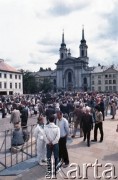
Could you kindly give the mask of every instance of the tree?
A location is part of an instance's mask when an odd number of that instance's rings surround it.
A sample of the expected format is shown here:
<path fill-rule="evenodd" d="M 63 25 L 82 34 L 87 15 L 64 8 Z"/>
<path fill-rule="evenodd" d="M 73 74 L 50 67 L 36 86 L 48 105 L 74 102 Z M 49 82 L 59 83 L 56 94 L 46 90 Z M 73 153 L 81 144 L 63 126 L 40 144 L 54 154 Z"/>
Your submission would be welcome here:
<path fill-rule="evenodd" d="M 34 75 L 33 76 L 32 72 L 26 71 L 22 71 L 23 73 L 23 93 L 26 94 L 33 94 L 38 92 L 38 89 L 36 81 Z"/>
<path fill-rule="evenodd" d="M 39 70 L 40 72 L 45 71 L 51 71 L 51 68 L 50 67 L 45 69 L 42 67 L 41 66 Z"/>
<path fill-rule="evenodd" d="M 43 66 L 42 68 L 41 66 L 39 71 L 42 71 L 40 72 L 44 71 Z"/>
<path fill-rule="evenodd" d="M 48 71 L 51 71 L 51 68 L 49 66 Z"/>
<path fill-rule="evenodd" d="M 51 79 L 45 78 L 42 83 L 41 81 L 39 84 L 39 91 L 44 91 L 42 92 L 46 93 L 52 90 L 53 86 L 52 87 L 52 82 L 49 80 Z"/>

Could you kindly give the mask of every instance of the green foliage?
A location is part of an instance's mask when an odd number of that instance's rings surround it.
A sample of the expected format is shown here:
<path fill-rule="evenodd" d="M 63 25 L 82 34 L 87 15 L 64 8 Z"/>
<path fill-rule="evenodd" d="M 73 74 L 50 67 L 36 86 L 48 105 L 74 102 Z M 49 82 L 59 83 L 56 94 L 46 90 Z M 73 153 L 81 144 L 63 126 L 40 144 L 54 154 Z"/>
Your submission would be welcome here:
<path fill-rule="evenodd" d="M 38 84 L 36 81 L 35 77 L 32 72 L 28 71 L 25 71 L 21 69 L 20 71 L 22 72 L 23 76 L 23 93 L 26 94 L 33 94 L 37 93 L 41 91 L 45 93 L 49 92 L 53 89 L 53 85 L 51 81 L 49 80 L 51 79 L 45 78 L 42 82 L 42 79 Z M 40 68 L 40 70 L 43 70 L 43 68 Z M 50 71 L 50 68 L 49 69 Z"/>
<path fill-rule="evenodd" d="M 42 68 L 41 66 L 39 71 L 42 71 L 40 72 L 44 71 L 43 66 Z"/>
<path fill-rule="evenodd" d="M 36 82 L 35 78 L 32 73 L 33 72 L 26 71 L 22 71 L 23 73 L 23 90 L 24 94 L 31 94 L 39 92 L 38 91 L 37 83 Z"/>
<path fill-rule="evenodd" d="M 51 71 L 51 68 L 47 68 L 45 69 L 42 67 L 41 66 L 39 70 L 40 72 L 45 71 Z"/>
<path fill-rule="evenodd" d="M 51 91 L 53 87 L 51 82 L 50 79 L 46 78 L 42 81 L 44 82 L 40 82 L 39 85 L 39 91 L 44 91 L 42 92 L 46 93 Z"/>

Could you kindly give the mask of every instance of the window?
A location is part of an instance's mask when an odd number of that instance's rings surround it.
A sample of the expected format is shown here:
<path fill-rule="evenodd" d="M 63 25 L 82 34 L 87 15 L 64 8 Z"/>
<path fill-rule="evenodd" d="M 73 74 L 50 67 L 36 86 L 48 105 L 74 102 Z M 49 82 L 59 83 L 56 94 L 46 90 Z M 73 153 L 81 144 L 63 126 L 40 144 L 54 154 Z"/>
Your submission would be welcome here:
<path fill-rule="evenodd" d="M 19 83 L 19 89 L 21 89 L 21 83 Z"/>
<path fill-rule="evenodd" d="M 82 50 L 81 52 L 82 58 L 84 55 L 84 50 Z"/>
<path fill-rule="evenodd" d="M 21 75 L 19 75 L 19 79 L 21 79 Z"/>
<path fill-rule="evenodd" d="M 63 57 L 63 53 L 61 53 L 61 59 L 63 59 L 64 55 Z"/>
<path fill-rule="evenodd" d="M 10 83 L 10 89 L 12 89 L 12 83 Z"/>
<path fill-rule="evenodd" d="M 109 86 L 109 91 L 112 91 L 112 86 Z"/>
<path fill-rule="evenodd" d="M 0 82 L 0 88 L 2 88 L 2 82 Z"/>
<path fill-rule="evenodd" d="M 87 84 L 87 78 L 85 76 L 84 80 L 84 84 Z"/>
<path fill-rule="evenodd" d="M 109 84 L 112 84 L 112 80 L 109 80 Z"/>
<path fill-rule="evenodd" d="M 101 91 L 101 86 L 99 86 L 98 89 L 98 91 Z"/>
<path fill-rule="evenodd" d="M 94 81 L 92 81 L 92 85 L 94 85 Z"/>
<path fill-rule="evenodd" d="M 116 74 L 113 74 L 113 78 L 116 78 Z"/>
<path fill-rule="evenodd" d="M 53 82 L 54 84 L 55 86 L 56 84 L 56 80 L 55 78 Z"/>
<path fill-rule="evenodd" d="M 116 80 L 113 80 L 113 84 L 116 84 Z"/>
<path fill-rule="evenodd" d="M 7 83 L 5 81 L 4 83 L 4 87 L 6 90 L 7 86 Z"/>
<path fill-rule="evenodd" d="M 15 75 L 15 79 L 17 79 L 17 75 Z"/>
<path fill-rule="evenodd" d="M 7 74 L 4 74 L 4 78 L 7 78 Z"/>
<path fill-rule="evenodd" d="M 105 78 L 108 78 L 108 75 L 105 75 Z"/>
<path fill-rule="evenodd" d="M 2 73 L 0 73 L 0 79 L 2 77 Z"/>
<path fill-rule="evenodd" d="M 15 83 L 15 87 L 17 90 L 17 83 Z"/>
<path fill-rule="evenodd" d="M 113 86 L 113 91 L 116 91 L 116 86 Z"/>
<path fill-rule="evenodd" d="M 113 77 L 111 76 L 113 75 L 109 74 L 109 78 Z"/>
<path fill-rule="evenodd" d="M 94 91 L 94 86 L 92 86 L 92 91 Z"/>
<path fill-rule="evenodd" d="M 10 74 L 10 79 L 12 79 L 12 74 Z"/>
<path fill-rule="evenodd" d="M 107 87 L 106 85 L 105 90 L 108 91 L 108 86 Z"/>
<path fill-rule="evenodd" d="M 99 80 L 101 77 L 101 75 L 98 75 Z"/>
<path fill-rule="evenodd" d="M 92 79 L 94 79 L 94 76 L 92 76 Z"/>
<path fill-rule="evenodd" d="M 105 80 L 105 84 L 108 84 L 108 80 Z"/>
<path fill-rule="evenodd" d="M 101 84 L 101 80 L 98 80 L 98 84 Z"/>
<path fill-rule="evenodd" d="M 71 83 L 72 81 L 72 73 L 70 71 L 68 74 L 68 82 Z"/>

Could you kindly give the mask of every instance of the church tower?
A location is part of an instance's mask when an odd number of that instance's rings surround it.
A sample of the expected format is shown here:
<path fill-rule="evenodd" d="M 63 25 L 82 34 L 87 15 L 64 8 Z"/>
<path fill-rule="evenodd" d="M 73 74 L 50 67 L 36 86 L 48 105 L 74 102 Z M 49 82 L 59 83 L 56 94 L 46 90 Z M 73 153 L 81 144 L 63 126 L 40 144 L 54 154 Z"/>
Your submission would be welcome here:
<path fill-rule="evenodd" d="M 64 38 L 64 33 L 63 31 L 62 37 L 62 41 L 61 46 L 59 52 L 60 50 L 60 59 L 63 60 L 67 58 L 67 50 Z"/>
<path fill-rule="evenodd" d="M 86 45 L 86 41 L 84 37 L 84 26 L 82 29 L 82 40 L 80 42 L 80 47 L 79 45 L 80 51 L 80 58 L 84 58 L 87 57 L 87 52 L 88 46 Z"/>

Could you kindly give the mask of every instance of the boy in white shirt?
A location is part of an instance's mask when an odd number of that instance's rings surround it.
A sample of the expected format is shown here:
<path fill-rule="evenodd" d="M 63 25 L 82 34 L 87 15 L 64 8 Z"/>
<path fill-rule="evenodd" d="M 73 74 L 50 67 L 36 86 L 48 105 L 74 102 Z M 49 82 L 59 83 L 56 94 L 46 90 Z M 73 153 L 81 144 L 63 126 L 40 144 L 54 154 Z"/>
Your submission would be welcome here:
<path fill-rule="evenodd" d="M 51 159 L 52 153 L 54 153 L 55 163 L 55 170 L 56 172 L 56 167 L 59 161 L 59 147 L 58 143 L 60 138 L 60 130 L 58 126 L 54 124 L 55 116 L 53 115 L 52 114 L 49 118 L 49 124 L 45 126 L 44 131 L 44 139 L 46 143 L 47 149 L 47 160 L 48 170 L 46 175 L 49 175 L 50 176 L 52 172 L 51 165 Z"/>

